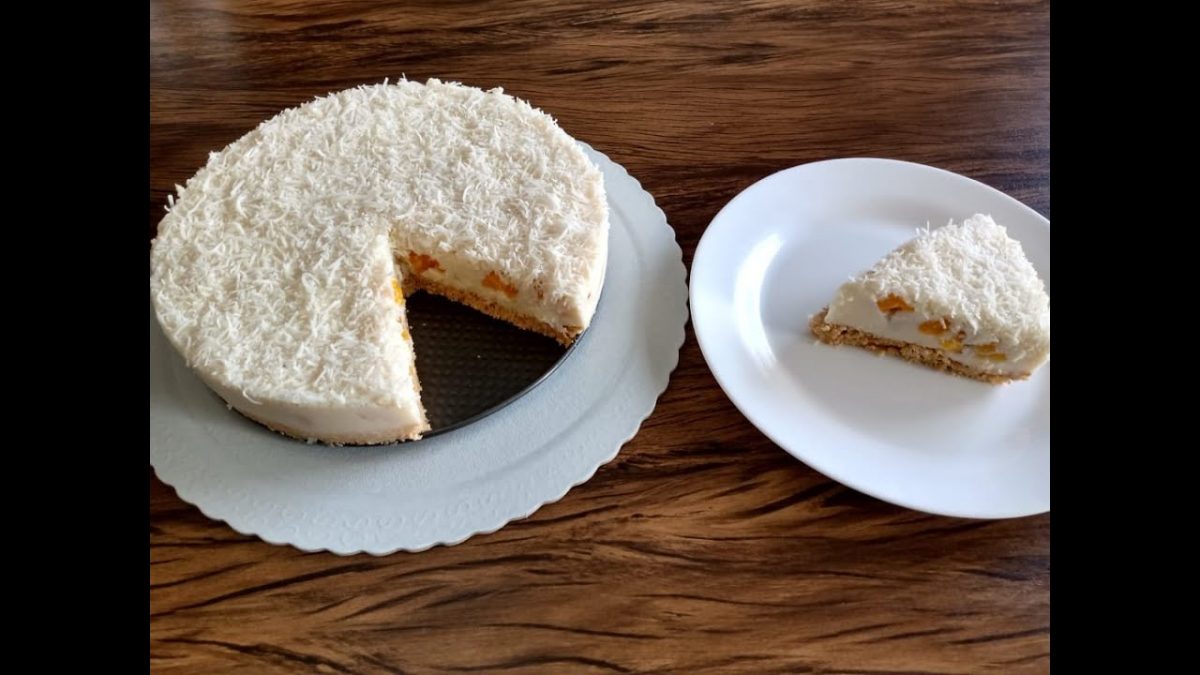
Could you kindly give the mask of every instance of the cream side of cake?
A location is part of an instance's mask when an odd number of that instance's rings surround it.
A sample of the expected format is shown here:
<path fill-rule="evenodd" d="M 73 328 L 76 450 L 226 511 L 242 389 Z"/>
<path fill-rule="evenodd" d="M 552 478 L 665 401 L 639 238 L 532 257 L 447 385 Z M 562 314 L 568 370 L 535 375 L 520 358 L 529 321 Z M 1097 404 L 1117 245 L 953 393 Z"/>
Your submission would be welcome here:
<path fill-rule="evenodd" d="M 152 301 L 166 336 L 204 382 L 241 413 L 287 435 L 332 443 L 379 443 L 418 438 L 429 426 L 420 401 L 419 365 L 407 327 L 402 292 L 423 287 L 569 345 L 589 324 L 599 299 L 607 256 L 608 214 L 602 176 L 577 144 L 548 115 L 509 95 L 431 80 L 426 84 L 404 81 L 347 90 L 286 110 L 218 153 L 173 198 L 150 252 Z"/>
<path fill-rule="evenodd" d="M 840 286 L 829 306 L 813 317 L 810 325 L 817 338 L 831 344 L 847 344 L 890 354 L 993 384 L 1026 378 L 1050 358 L 1050 302 L 1043 283 L 1017 241 L 1008 236 L 1007 231 L 987 215 L 978 214 L 960 223 L 926 231 L 888 254 L 872 268 Z"/>

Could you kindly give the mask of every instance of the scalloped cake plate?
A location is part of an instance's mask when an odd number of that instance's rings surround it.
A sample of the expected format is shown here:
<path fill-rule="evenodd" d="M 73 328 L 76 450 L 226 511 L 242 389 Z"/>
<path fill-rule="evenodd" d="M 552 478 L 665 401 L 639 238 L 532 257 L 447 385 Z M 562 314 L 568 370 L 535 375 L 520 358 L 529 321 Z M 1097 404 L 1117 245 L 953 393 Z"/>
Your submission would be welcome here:
<path fill-rule="evenodd" d="M 719 212 L 704 234 L 693 260 L 690 287 L 692 320 L 702 352 L 721 387 L 742 413 L 772 441 L 816 470 L 859 491 L 899 505 L 936 514 L 978 518 L 1018 517 L 1045 512 L 1050 508 L 1050 367 L 1047 363 L 1028 380 L 997 387 L 849 347 L 836 348 L 817 342 L 808 329 L 809 318 L 828 304 L 840 282 L 864 270 L 927 223 L 935 227 L 979 213 L 991 214 L 1022 246 L 1050 292 L 1050 221 L 1011 197 L 974 180 L 936 168 L 894 160 L 857 158 L 812 163 L 778 172 L 748 187 Z"/>
<path fill-rule="evenodd" d="M 289 544 L 306 551 L 385 554 L 459 543 L 475 534 L 492 532 L 560 498 L 613 458 L 651 412 L 677 363 L 688 315 L 686 273 L 674 234 L 651 196 L 623 168 L 589 146 L 581 144 L 604 174 L 610 209 L 610 249 L 601 306 L 575 349 L 546 380 L 499 412 L 445 434 L 415 442 L 387 446 L 339 448 L 301 443 L 279 436 L 227 409 L 187 368 L 162 335 L 151 312 L 150 460 L 158 476 L 206 515 L 275 544 Z"/>

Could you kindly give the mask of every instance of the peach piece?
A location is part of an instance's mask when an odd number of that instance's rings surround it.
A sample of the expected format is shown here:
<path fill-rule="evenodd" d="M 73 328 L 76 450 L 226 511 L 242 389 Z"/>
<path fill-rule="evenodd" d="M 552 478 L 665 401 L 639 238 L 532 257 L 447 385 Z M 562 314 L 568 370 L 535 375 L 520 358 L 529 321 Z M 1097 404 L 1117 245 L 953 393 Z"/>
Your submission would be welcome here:
<path fill-rule="evenodd" d="M 504 292 L 510 298 L 515 298 L 518 293 L 518 289 L 514 286 L 506 281 L 498 274 L 494 271 L 490 271 L 484 278 L 482 283 L 485 287 Z"/>
<path fill-rule="evenodd" d="M 444 271 L 438 260 L 431 256 L 410 251 L 407 256 L 411 268 L 416 274 L 421 274 L 431 269 L 435 269 L 439 271 Z"/>
<path fill-rule="evenodd" d="M 913 311 L 914 308 L 898 295 L 890 294 L 876 302 L 877 306 L 881 312 L 891 314 L 900 311 Z"/>
<path fill-rule="evenodd" d="M 948 330 L 948 323 L 946 319 L 939 319 L 935 320 L 925 321 L 919 324 L 918 329 L 921 333 L 932 335 L 940 335 Z"/>
<path fill-rule="evenodd" d="M 963 348 L 963 343 L 958 339 L 943 339 L 940 344 L 944 350 L 956 353 L 960 353 Z"/>

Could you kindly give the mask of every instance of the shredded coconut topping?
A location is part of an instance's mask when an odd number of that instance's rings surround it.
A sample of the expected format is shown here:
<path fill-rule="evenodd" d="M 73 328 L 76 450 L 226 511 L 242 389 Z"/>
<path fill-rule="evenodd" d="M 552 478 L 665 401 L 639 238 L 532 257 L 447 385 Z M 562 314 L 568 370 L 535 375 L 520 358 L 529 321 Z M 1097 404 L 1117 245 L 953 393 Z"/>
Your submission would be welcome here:
<path fill-rule="evenodd" d="M 246 399 L 332 407 L 408 405 L 415 396 L 412 347 L 399 330 L 402 307 L 394 300 L 395 256 L 413 250 L 451 257 L 495 271 L 520 288 L 539 288 L 548 306 L 572 307 L 588 321 L 603 278 L 608 232 L 607 208 L 601 172 L 550 116 L 511 96 L 431 79 L 425 84 L 407 81 L 360 87 L 323 97 L 276 115 L 217 154 L 171 198 L 152 248 L 151 294 L 164 332 L 190 364 L 218 383 L 243 393 Z"/>
<path fill-rule="evenodd" d="M 919 314 L 930 317 L 949 317 L 956 323 L 968 325 L 972 334 L 996 339 L 1010 352 L 1023 353 L 1027 350 L 1049 351 L 1050 331 L 1050 300 L 1043 283 L 1018 242 L 989 216 L 977 214 L 959 224 L 952 223 L 937 229 L 927 230 L 890 253 L 869 270 L 850 282 L 859 284 L 879 299 L 893 294 L 911 303 Z"/>

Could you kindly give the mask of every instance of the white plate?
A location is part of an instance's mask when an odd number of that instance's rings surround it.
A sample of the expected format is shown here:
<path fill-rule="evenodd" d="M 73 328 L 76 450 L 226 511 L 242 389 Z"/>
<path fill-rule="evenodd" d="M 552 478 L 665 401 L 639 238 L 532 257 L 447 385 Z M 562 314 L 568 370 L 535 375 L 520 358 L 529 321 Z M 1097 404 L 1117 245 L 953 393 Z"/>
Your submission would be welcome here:
<path fill-rule="evenodd" d="M 816 342 L 807 326 L 810 317 L 828 303 L 839 283 L 864 270 L 927 223 L 936 227 L 980 213 L 991 214 L 1018 241 L 1050 290 L 1050 233 L 1048 220 L 1012 198 L 971 179 L 931 167 L 892 160 L 860 158 L 817 162 L 781 171 L 750 186 L 718 213 L 704 234 L 694 257 L 690 290 L 693 324 L 704 356 L 726 394 L 756 427 L 789 453 L 824 474 L 862 492 L 910 508 L 945 515 L 980 518 L 1018 517 L 1050 510 L 1050 367 L 1047 363 L 1028 380 L 996 387 L 849 347 L 836 348 Z"/>
<path fill-rule="evenodd" d="M 369 448 L 308 445 L 280 437 L 228 410 L 188 369 L 166 341 L 151 314 L 150 459 L 159 477 L 208 516 L 225 521 L 238 531 L 309 551 L 385 554 L 400 550 L 416 551 L 497 530 L 511 520 L 529 516 L 543 504 L 560 499 L 573 486 L 586 481 L 632 437 L 652 410 L 677 362 L 687 316 L 686 273 L 674 234 L 651 196 L 621 167 L 586 145 L 585 149 L 604 173 L 610 208 L 610 251 L 604 291 L 592 325 L 566 360 L 539 386 L 499 412 L 463 428 L 419 442 Z"/>

